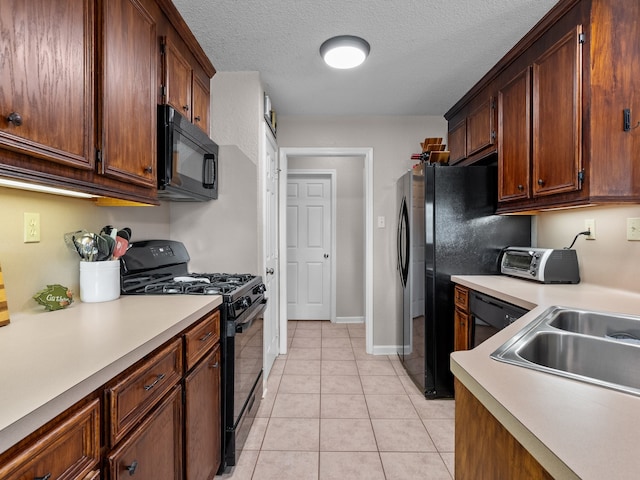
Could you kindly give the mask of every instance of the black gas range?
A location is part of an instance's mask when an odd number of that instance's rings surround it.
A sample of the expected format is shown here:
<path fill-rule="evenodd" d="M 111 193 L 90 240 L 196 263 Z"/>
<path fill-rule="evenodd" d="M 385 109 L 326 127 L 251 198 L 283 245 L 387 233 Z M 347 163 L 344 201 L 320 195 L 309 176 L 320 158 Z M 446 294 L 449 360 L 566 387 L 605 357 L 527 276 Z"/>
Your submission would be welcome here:
<path fill-rule="evenodd" d="M 266 306 L 265 287 L 260 276 L 250 274 L 204 273 L 189 272 L 188 265 L 190 258 L 183 243 L 170 240 L 147 240 L 132 243 L 125 255 L 121 257 L 121 294 L 128 295 L 221 295 L 223 299 L 221 309 L 222 425 L 222 463 L 219 473 L 228 472 L 236 463 L 256 414 L 262 397 L 263 339 L 262 314 Z"/>

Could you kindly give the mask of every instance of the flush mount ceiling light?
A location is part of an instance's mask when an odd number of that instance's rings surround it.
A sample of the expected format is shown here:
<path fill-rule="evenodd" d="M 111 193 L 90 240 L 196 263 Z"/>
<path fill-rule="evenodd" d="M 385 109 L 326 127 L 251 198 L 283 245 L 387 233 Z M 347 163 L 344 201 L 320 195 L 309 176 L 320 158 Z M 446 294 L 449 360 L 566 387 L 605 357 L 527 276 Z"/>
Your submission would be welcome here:
<path fill-rule="evenodd" d="M 325 62 L 331 67 L 339 69 L 349 69 L 358 66 L 364 62 L 370 51 L 370 46 L 368 42 L 359 37 L 347 35 L 333 37 L 327 40 L 320 46 L 320 53 Z"/>

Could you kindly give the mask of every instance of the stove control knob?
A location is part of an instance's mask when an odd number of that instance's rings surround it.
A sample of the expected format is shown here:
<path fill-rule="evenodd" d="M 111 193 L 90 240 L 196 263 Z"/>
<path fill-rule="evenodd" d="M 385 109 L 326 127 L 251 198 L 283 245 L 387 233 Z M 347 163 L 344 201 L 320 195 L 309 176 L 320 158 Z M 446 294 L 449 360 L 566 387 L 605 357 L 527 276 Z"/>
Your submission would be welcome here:
<path fill-rule="evenodd" d="M 265 292 L 266 291 L 266 287 L 264 284 L 260 284 L 253 289 L 253 294 L 261 294 Z"/>
<path fill-rule="evenodd" d="M 250 297 L 243 297 L 240 301 L 240 306 L 243 308 L 247 308 L 251 305 L 251 301 Z"/>

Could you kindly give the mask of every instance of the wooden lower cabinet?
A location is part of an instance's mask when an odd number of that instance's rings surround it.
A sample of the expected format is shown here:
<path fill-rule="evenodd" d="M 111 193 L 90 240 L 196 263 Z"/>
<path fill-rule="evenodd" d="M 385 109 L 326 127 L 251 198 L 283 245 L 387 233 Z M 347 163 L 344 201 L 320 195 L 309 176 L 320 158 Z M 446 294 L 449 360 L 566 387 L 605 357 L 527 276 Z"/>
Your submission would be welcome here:
<path fill-rule="evenodd" d="M 133 477 L 142 479 L 165 480 L 182 479 L 182 390 L 181 386 L 176 386 L 150 415 L 122 442 L 107 456 L 108 470 L 108 479 L 115 480 Z"/>
<path fill-rule="evenodd" d="M 454 314 L 454 351 L 463 350 L 468 350 L 471 346 L 471 334 L 470 315 L 468 310 L 469 288 L 460 285 L 456 285 L 454 289 L 454 303 L 455 307 Z"/>
<path fill-rule="evenodd" d="M 492 480 L 499 479 L 522 480 L 549 480 L 554 479 L 540 464 L 481 403 L 459 380 L 455 379 L 456 404 L 455 427 L 455 479 L 460 480 Z"/>
<path fill-rule="evenodd" d="M 98 466 L 100 461 L 100 416 L 99 400 L 96 399 L 74 411 L 51 429 L 47 431 L 9 459 L 0 459 L 0 479 L 7 480 L 46 479 L 66 480 L 92 478 L 99 478 Z"/>
<path fill-rule="evenodd" d="M 215 476 L 221 461 L 221 443 L 220 348 L 217 344 L 214 349 L 185 377 L 185 468 L 187 480 L 210 480 Z"/>

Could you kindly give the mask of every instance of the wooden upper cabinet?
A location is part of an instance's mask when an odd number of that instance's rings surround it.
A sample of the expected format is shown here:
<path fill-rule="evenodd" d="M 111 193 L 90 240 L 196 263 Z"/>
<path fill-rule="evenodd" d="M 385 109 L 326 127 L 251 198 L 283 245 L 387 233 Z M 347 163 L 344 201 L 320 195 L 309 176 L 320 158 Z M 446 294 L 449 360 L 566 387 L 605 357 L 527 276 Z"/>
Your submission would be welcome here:
<path fill-rule="evenodd" d="M 530 197 L 531 119 L 530 111 L 531 105 L 531 81 L 530 68 L 528 67 L 498 92 L 498 201 L 504 201 L 518 199 L 525 199 Z"/>
<path fill-rule="evenodd" d="M 450 154 L 450 158 L 449 163 L 453 165 L 465 159 L 467 156 L 466 127 L 466 119 L 463 120 L 454 125 L 448 132 L 448 139 Z"/>
<path fill-rule="evenodd" d="M 473 155 L 495 144 L 494 116 L 495 110 L 495 99 L 492 97 L 480 105 L 467 116 L 467 130 L 466 134 L 467 152 L 467 156 Z"/>
<path fill-rule="evenodd" d="M 107 176 L 133 183 L 151 187 L 156 185 L 156 151 L 157 123 L 156 90 L 158 49 L 156 22 L 140 0 L 104 0 L 103 73 L 101 166 L 98 171 Z"/>
<path fill-rule="evenodd" d="M 209 84 L 202 81 L 198 76 L 194 75 L 193 84 L 193 123 L 200 127 L 208 135 L 210 135 L 209 129 L 210 107 L 210 91 Z"/>
<path fill-rule="evenodd" d="M 531 199 L 536 199 L 536 208 L 544 207 L 549 202 L 554 202 L 552 195 L 579 191 L 582 186 L 583 165 L 582 156 L 582 27 L 578 25 L 540 55 L 534 62 L 500 89 L 498 96 L 498 159 L 499 183 L 498 200 L 503 203 Z"/>
<path fill-rule="evenodd" d="M 94 125 L 93 118 L 95 110 L 94 79 L 94 29 L 95 25 L 94 2 L 82 0 L 3 0 L 0 4 L 0 35 L 2 46 L 0 61 L 0 147 L 80 169 L 94 169 Z"/>
<path fill-rule="evenodd" d="M 495 99 L 492 95 L 484 101 L 470 110 L 460 118 L 460 114 L 450 124 L 450 128 L 448 132 L 448 141 L 450 153 L 449 163 L 453 165 L 467 160 L 464 164 L 469 164 L 481 159 L 494 152 L 494 147 L 496 134 L 495 129 Z"/>
<path fill-rule="evenodd" d="M 185 43 L 174 30 L 170 29 L 169 34 L 161 39 L 162 65 L 162 75 L 164 103 L 169 104 L 186 118 L 209 135 L 209 123 L 210 97 L 209 78 L 198 65 Z"/>
<path fill-rule="evenodd" d="M 165 75 L 166 103 L 172 106 L 179 112 L 188 119 L 191 120 L 192 110 L 192 68 L 190 64 L 181 53 L 177 44 L 169 36 L 162 39 L 162 48 L 164 52 L 164 69 Z"/>
<path fill-rule="evenodd" d="M 579 190 L 581 186 L 582 153 L 582 27 L 580 24 L 550 48 L 533 63 L 533 89 L 532 93 L 533 129 L 533 194 L 537 196 L 554 194 Z"/>

